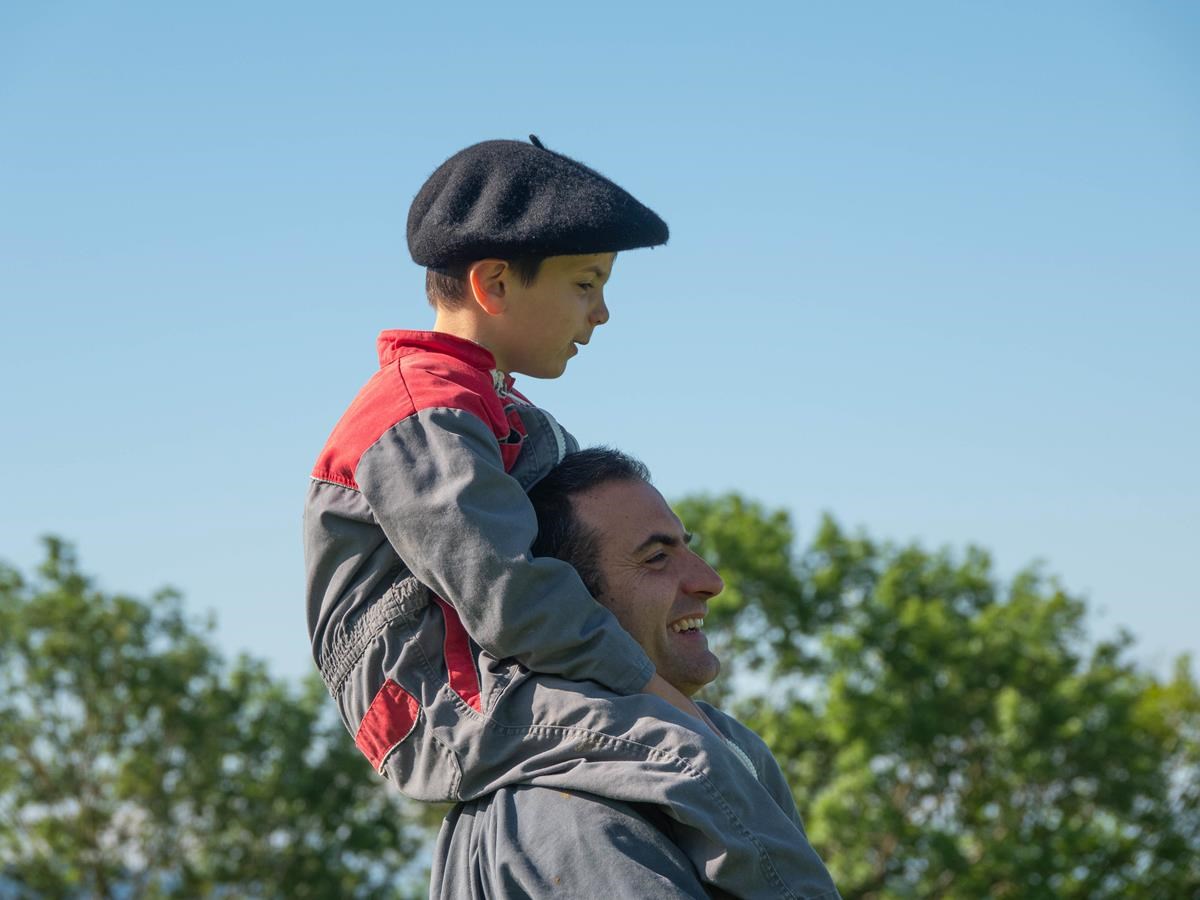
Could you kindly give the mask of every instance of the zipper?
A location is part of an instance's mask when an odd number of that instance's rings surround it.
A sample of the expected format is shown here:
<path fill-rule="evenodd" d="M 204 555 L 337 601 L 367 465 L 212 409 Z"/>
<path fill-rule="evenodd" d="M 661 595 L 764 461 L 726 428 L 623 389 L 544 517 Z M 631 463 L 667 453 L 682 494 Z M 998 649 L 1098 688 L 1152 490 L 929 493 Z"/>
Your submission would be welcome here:
<path fill-rule="evenodd" d="M 494 390 L 499 397 L 506 400 L 512 396 L 507 389 L 506 378 L 505 373 L 498 369 L 491 369 Z"/>

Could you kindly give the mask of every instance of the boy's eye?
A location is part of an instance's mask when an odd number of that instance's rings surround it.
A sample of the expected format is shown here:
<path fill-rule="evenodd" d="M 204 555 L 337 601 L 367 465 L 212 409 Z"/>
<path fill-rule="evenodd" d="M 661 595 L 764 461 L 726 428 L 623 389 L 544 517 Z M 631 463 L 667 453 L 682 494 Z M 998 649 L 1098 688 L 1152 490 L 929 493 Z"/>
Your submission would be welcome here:
<path fill-rule="evenodd" d="M 577 283 L 577 286 L 584 290 L 588 290 L 592 289 L 593 285 L 592 283 Z"/>

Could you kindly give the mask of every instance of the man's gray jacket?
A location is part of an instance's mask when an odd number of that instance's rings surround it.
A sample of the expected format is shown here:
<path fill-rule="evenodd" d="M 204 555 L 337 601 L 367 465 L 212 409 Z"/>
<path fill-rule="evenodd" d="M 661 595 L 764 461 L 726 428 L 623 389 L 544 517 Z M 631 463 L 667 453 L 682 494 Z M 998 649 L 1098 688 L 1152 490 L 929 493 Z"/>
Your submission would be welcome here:
<path fill-rule="evenodd" d="M 677 824 L 652 805 L 618 801 L 578 791 L 519 785 L 455 807 L 444 821 L 435 849 L 430 891 L 430 900 L 485 900 L 489 898 L 651 898 L 667 900 L 732 896 L 703 883 L 675 839 Z M 709 717 L 746 758 L 774 802 L 803 831 L 801 820 L 781 768 L 763 741 L 751 730 L 708 704 L 702 704 Z M 835 898 L 837 893 L 831 883 L 823 891 L 818 884 L 808 898 Z"/>

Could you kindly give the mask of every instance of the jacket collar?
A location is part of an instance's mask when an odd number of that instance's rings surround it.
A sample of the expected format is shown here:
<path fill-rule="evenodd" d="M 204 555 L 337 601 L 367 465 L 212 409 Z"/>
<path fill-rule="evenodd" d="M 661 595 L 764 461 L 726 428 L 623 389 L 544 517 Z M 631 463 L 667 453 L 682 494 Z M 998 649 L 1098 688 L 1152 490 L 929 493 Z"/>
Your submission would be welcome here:
<path fill-rule="evenodd" d="M 433 331 L 383 330 L 377 338 L 377 349 L 381 367 L 396 361 L 400 357 L 415 351 L 442 353 L 451 356 L 477 368 L 491 372 L 497 372 L 494 355 L 484 347 L 470 340 L 446 333 Z M 501 373 L 506 390 L 512 388 L 514 378 L 506 373 Z"/>
<path fill-rule="evenodd" d="M 380 333 L 377 339 L 377 348 L 381 367 L 414 350 L 422 350 L 449 354 L 479 368 L 491 369 L 495 367 L 494 356 L 485 348 L 469 340 L 445 333 L 432 331 L 386 330 Z"/>

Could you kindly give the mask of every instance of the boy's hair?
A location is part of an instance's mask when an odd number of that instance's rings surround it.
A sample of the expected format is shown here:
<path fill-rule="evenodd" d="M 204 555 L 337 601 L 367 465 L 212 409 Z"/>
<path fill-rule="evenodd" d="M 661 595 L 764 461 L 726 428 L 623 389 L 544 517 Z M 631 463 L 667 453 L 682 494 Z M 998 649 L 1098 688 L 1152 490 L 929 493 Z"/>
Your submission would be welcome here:
<path fill-rule="evenodd" d="M 461 308 L 466 305 L 470 295 L 467 274 L 472 263 L 465 263 L 445 268 L 427 268 L 425 288 L 428 301 L 431 306 L 449 310 Z M 518 257 L 507 261 L 510 268 L 524 286 L 528 287 L 535 282 L 545 257 Z"/>

